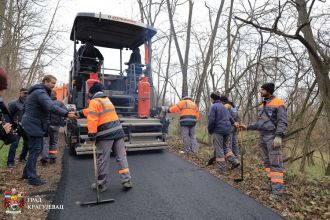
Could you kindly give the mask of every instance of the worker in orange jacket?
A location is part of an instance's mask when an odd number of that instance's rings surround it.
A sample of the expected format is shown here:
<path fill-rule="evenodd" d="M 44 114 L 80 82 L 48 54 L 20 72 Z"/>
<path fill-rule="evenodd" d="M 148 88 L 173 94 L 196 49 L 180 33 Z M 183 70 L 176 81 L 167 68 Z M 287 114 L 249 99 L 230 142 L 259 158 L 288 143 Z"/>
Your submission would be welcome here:
<path fill-rule="evenodd" d="M 168 109 L 169 114 L 170 113 L 179 113 L 180 117 L 180 131 L 184 146 L 184 153 L 188 153 L 186 154 L 192 153 L 196 153 L 198 149 L 195 131 L 195 127 L 198 119 L 199 119 L 200 115 L 197 105 L 192 101 L 191 97 L 187 96 L 183 97 L 176 105 L 174 105 Z"/>
<path fill-rule="evenodd" d="M 103 85 L 96 81 L 89 90 L 89 94 L 91 97 L 88 108 L 82 110 L 78 112 L 79 116 L 87 118 L 88 134 L 89 139 L 96 142 L 97 156 L 98 181 L 100 192 L 103 192 L 107 190 L 109 168 L 110 164 L 110 154 L 113 149 L 119 168 L 118 172 L 121 176 L 123 188 L 126 190 L 132 188 L 131 177 L 128 165 L 125 147 L 123 138 L 124 136 L 124 132 L 122 126 L 116 113 L 115 108 L 108 97 L 103 92 Z M 96 182 L 91 185 L 92 189 L 96 189 Z"/>

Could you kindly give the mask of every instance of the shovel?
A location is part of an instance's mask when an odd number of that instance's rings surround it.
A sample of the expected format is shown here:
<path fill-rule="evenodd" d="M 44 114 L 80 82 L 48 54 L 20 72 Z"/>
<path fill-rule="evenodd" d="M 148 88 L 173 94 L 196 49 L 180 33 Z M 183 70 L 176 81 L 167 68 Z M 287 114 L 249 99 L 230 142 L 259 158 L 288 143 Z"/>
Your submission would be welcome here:
<path fill-rule="evenodd" d="M 98 175 L 96 159 L 96 145 L 94 140 L 93 145 L 93 153 L 94 171 L 95 175 L 96 191 L 96 201 L 92 201 L 80 203 L 81 206 L 100 205 L 98 204 L 111 203 L 115 201 L 116 200 L 112 199 L 100 200 L 99 192 Z"/>
<path fill-rule="evenodd" d="M 239 143 L 240 141 L 241 155 L 241 177 L 233 180 L 235 181 L 233 182 L 237 183 L 242 182 L 244 179 L 244 170 L 243 161 L 243 157 L 245 153 L 245 149 L 243 148 L 242 141 L 243 143 L 242 138 L 243 138 L 242 131 L 239 132 L 242 133 L 238 136 L 240 136 L 239 140 L 240 139 Z"/>

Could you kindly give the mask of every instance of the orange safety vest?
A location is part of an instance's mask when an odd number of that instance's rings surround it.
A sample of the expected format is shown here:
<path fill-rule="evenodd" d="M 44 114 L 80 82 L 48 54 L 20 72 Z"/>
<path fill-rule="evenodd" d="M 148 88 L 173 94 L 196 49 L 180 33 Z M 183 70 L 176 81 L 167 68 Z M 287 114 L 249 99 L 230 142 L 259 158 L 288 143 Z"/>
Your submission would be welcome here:
<path fill-rule="evenodd" d="M 180 126 L 195 126 L 197 121 L 197 118 L 198 120 L 200 116 L 197 105 L 192 101 L 190 100 L 180 100 L 176 105 L 172 106 L 169 110 L 170 113 L 175 113 L 179 112 L 180 116 Z"/>
<path fill-rule="evenodd" d="M 278 108 L 276 107 L 282 106 L 286 107 L 284 101 L 276 97 L 274 97 L 274 98 L 270 100 L 271 101 L 266 103 L 266 107 L 271 107 Z M 263 104 L 261 104 L 261 107 L 263 107 Z"/>
<path fill-rule="evenodd" d="M 175 105 L 171 107 L 170 106 L 169 112 L 171 113 L 175 113 L 179 112 L 180 116 L 180 117 L 185 116 L 194 116 L 198 119 L 200 116 L 197 105 L 192 101 L 190 100 L 181 100 Z"/>
<path fill-rule="evenodd" d="M 103 130 L 97 129 L 102 125 L 107 124 L 107 123 L 111 125 L 112 122 L 115 122 L 119 121 L 118 115 L 116 114 L 114 105 L 111 102 L 108 97 L 102 97 L 98 98 L 95 98 L 90 101 L 89 104 L 88 108 L 84 109 L 83 108 L 83 113 L 87 120 L 88 129 L 88 133 L 96 133 L 97 136 L 103 135 L 107 133 L 107 131 L 112 132 L 116 130 L 122 129 L 122 126 L 120 124 L 116 123 L 116 126 L 110 126 L 110 129 L 107 129 Z M 106 127 L 109 128 L 109 126 Z"/>

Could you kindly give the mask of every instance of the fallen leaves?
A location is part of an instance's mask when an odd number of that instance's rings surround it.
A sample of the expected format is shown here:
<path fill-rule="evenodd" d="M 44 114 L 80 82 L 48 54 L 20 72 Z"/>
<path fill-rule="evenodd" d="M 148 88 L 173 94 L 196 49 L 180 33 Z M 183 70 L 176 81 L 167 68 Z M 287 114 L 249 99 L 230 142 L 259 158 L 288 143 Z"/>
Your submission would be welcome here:
<path fill-rule="evenodd" d="M 53 204 L 51 200 L 56 190 L 59 181 L 61 176 L 62 162 L 61 163 L 62 157 L 63 149 L 60 149 L 61 154 L 58 155 L 57 163 L 45 166 L 40 165 L 39 159 L 37 165 L 37 171 L 38 175 L 41 175 L 41 178 L 47 181 L 47 185 L 37 187 L 31 186 L 27 184 L 26 180 L 22 179 L 22 172 L 25 164 L 18 162 L 15 168 L 11 169 L 4 168 L 0 168 L 0 185 L 1 201 L 3 198 L 3 192 L 16 188 L 20 192 L 24 192 L 30 195 L 36 196 L 39 195 L 42 199 L 42 205 L 46 205 Z M 14 215 L 12 214 L 6 214 L 2 206 L 0 213 L 0 219 L 30 220 L 37 220 L 46 219 L 48 214 L 49 210 L 45 209 L 29 209 L 25 206 L 22 210 L 22 213 Z M 63 145 L 64 141 L 62 138 L 59 142 Z"/>

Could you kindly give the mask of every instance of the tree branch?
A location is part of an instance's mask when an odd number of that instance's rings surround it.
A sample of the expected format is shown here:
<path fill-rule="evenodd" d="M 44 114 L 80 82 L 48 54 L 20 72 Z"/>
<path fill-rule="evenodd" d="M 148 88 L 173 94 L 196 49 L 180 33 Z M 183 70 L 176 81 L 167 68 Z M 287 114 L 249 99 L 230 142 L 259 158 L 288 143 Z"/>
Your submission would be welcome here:
<path fill-rule="evenodd" d="M 312 9 L 315 2 L 315 0 L 313 0 L 308 11 L 308 17 L 310 17 L 310 14 Z"/>
<path fill-rule="evenodd" d="M 251 21 L 246 20 L 239 17 L 235 16 L 235 18 L 247 24 L 249 24 L 256 28 L 267 32 L 274 33 L 280 36 L 282 36 L 288 38 L 299 40 L 307 49 L 317 61 L 321 63 L 322 62 L 316 51 L 313 48 L 300 34 L 299 36 L 299 32 L 294 35 L 291 35 L 279 30 L 272 28 L 261 26 Z M 304 27 L 300 27 L 308 24 L 305 23 L 298 27 L 298 31 L 300 28 L 300 30 Z"/>
<path fill-rule="evenodd" d="M 310 25 L 311 20 L 308 22 L 304 23 L 298 27 L 295 33 L 295 36 L 298 36 L 300 31 L 303 30 L 301 29 L 308 25 Z"/>

